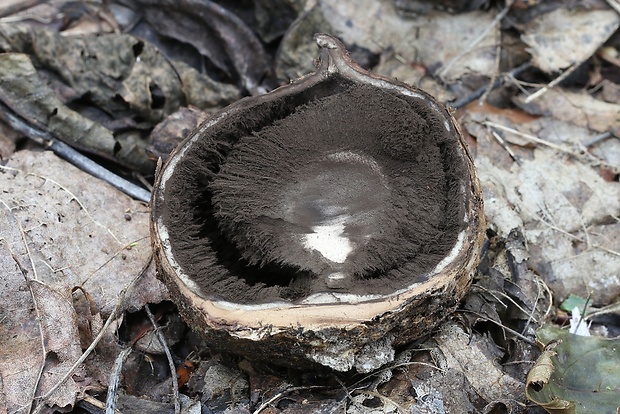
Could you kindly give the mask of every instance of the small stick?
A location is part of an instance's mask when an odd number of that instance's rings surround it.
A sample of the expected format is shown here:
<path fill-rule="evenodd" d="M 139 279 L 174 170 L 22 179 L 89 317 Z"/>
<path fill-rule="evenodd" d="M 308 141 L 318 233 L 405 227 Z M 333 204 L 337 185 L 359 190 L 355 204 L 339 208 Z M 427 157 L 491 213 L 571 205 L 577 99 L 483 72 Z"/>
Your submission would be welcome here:
<path fill-rule="evenodd" d="M 175 365 L 170 351 L 168 347 L 167 343 L 161 331 L 158 326 L 156 321 L 147 303 L 144 307 L 148 317 L 150 321 L 154 328 L 155 333 L 164 350 L 167 357 L 171 374 L 172 382 L 174 404 L 175 414 L 180 414 L 181 410 L 180 403 L 178 380 L 176 373 Z"/>
<path fill-rule="evenodd" d="M 314 389 L 321 389 L 330 388 L 327 386 L 322 386 L 316 385 L 318 386 L 303 386 L 287 388 L 274 396 L 260 405 L 252 414 L 258 414 L 270 405 L 279 399 L 286 395 L 296 391 Z"/>
<path fill-rule="evenodd" d="M 606 0 L 606 1 L 610 7 L 614 9 L 619 15 L 620 13 L 620 4 L 615 0 Z"/>
<path fill-rule="evenodd" d="M 110 374 L 110 384 L 109 382 L 108 390 L 105 407 L 105 414 L 115 414 L 116 399 L 123 365 L 126 359 L 132 350 L 131 345 L 121 351 L 117 357 L 115 361 L 114 365 Z"/>
<path fill-rule="evenodd" d="M 82 154 L 63 142 L 58 140 L 46 131 L 35 128 L 29 124 L 20 117 L 12 113 L 10 109 L 0 102 L 0 117 L 4 120 L 14 129 L 46 148 L 51 150 L 57 155 L 84 171 L 107 182 L 111 185 L 134 198 L 147 203 L 150 201 L 151 196 L 150 192 L 130 182 L 108 170 Z"/>
<path fill-rule="evenodd" d="M 487 91 L 496 89 L 504 83 L 507 78 L 516 77 L 521 73 L 528 69 L 532 66 L 530 62 L 526 62 L 497 78 L 492 84 L 488 84 L 480 88 L 468 95 L 448 105 L 455 109 L 459 109 L 463 107 L 477 99 L 483 96 Z"/>
<path fill-rule="evenodd" d="M 583 62 L 579 62 L 573 64 L 566 70 L 556 78 L 547 85 L 537 91 L 531 95 L 526 98 L 524 102 L 527 104 L 543 95 L 550 89 L 554 87 L 565 79 L 579 67 Z"/>

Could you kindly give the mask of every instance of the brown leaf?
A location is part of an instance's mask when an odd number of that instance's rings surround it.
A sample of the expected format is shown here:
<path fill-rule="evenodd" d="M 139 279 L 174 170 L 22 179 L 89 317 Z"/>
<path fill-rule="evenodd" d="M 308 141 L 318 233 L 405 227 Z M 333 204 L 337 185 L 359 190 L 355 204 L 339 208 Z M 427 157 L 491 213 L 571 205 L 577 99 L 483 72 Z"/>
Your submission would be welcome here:
<path fill-rule="evenodd" d="M 523 109 L 531 114 L 547 116 L 574 124 L 579 126 L 586 127 L 597 132 L 613 131 L 616 135 L 620 134 L 618 130 L 620 123 L 620 105 L 602 101 L 594 98 L 584 91 L 579 92 L 566 90 L 550 89 L 540 97 L 529 103 L 525 103 L 525 98 L 521 96 L 515 98 L 515 102 Z"/>
<path fill-rule="evenodd" d="M 606 10 L 569 10 L 566 6 L 548 13 L 540 15 L 527 25 L 522 36 L 523 41 L 531 47 L 527 50 L 532 56 L 533 64 L 544 72 L 551 73 L 565 69 L 574 64 L 583 62 L 593 55 L 596 51 L 616 30 L 620 24 L 620 18 L 616 12 L 610 9 Z"/>
<path fill-rule="evenodd" d="M 182 2 L 171 0 L 125 0 L 143 13 L 146 20 L 161 34 L 192 45 L 203 55 L 209 58 L 214 65 L 231 76 L 237 77 L 244 88 L 250 92 L 256 92 L 261 82 L 268 70 L 268 59 L 261 43 L 241 19 L 218 4 L 207 0 L 189 0 Z"/>

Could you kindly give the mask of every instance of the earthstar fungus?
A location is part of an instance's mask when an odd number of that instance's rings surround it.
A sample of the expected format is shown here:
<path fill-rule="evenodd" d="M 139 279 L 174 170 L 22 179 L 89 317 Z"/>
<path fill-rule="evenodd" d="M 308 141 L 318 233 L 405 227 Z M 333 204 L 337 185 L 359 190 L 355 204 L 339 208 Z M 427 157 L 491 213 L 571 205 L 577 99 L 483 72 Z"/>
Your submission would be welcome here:
<path fill-rule="evenodd" d="M 370 73 L 353 63 L 339 40 L 321 33 L 315 39 L 322 49 L 317 71 L 264 95 L 245 98 L 213 115 L 186 138 L 157 175 L 152 200 L 151 232 L 159 277 L 165 282 L 185 319 L 208 340 L 214 348 L 256 359 L 299 368 L 330 368 L 341 371 L 369 372 L 394 359 L 394 348 L 427 334 L 453 311 L 471 283 L 485 231 L 480 186 L 456 120 L 426 92 Z"/>

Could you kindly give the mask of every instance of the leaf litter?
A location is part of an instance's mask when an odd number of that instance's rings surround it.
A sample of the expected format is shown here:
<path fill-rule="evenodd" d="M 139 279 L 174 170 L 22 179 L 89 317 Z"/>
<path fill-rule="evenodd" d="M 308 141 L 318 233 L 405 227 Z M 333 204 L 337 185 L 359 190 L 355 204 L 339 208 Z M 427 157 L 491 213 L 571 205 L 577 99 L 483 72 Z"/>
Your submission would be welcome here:
<path fill-rule="evenodd" d="M 15 16 L 25 26 L 46 26 L 47 59 L 23 49 L 36 70 L 31 77 L 58 96 L 53 107 L 69 109 L 97 128 L 106 128 L 115 140 L 131 135 L 142 150 L 134 165 L 147 165 L 168 152 L 198 121 L 245 94 L 260 92 L 312 71 L 317 52 L 312 40 L 313 32 L 328 31 L 342 38 L 355 59 L 376 72 L 418 84 L 447 102 L 502 78 L 502 73 L 530 58 L 535 66 L 516 78 L 507 76 L 502 87 L 456 113 L 467 134 L 484 191 L 489 240 L 473 288 L 456 315 L 427 342 L 415 344 L 397 356 L 397 362 L 363 378 L 319 380 L 327 386 L 317 390 L 312 379 L 275 372 L 267 374 L 247 361 L 229 361 L 227 356 L 212 356 L 203 342 L 181 330 L 171 330 L 166 339 L 180 356 L 198 364 L 189 381 L 205 380 L 207 369 L 242 379 L 250 386 L 241 391 L 231 385 L 216 398 L 203 398 L 202 404 L 217 413 L 232 409 L 277 412 L 334 412 L 455 412 L 536 411 L 526 405 L 523 393 L 526 374 L 539 352 L 532 344 L 535 329 L 555 315 L 559 324 L 563 315 L 552 305 L 574 293 L 586 296 L 608 316 L 614 314 L 619 264 L 618 103 L 614 98 L 618 19 L 605 2 L 575 3 L 572 9 L 558 2 L 508 2 L 497 7 L 481 1 L 464 10 L 445 0 L 443 10 L 421 2 L 278 1 L 282 15 L 260 2 L 228 9 L 208 1 L 190 3 L 202 10 L 216 11 L 210 19 L 156 0 L 127 1 L 104 8 L 45 4 Z M 125 295 L 125 289 L 149 261 L 147 208 L 46 153 L 26 150 L 15 135 L 8 141 L 3 132 L 2 160 L 10 160 L 0 172 L 3 223 L 14 223 L 0 228 L 0 262 L 7 293 L 17 299 L 1 309 L 2 350 L 25 349 L 3 355 L 0 363 L 6 407 L 27 407 L 71 367 L 73 376 L 43 402 L 69 407 L 84 400 L 97 404 L 108 385 L 114 361 L 126 343 L 133 343 L 149 360 L 131 354 L 123 367 L 127 389 L 137 393 L 135 370 L 153 387 L 152 399 L 170 392 L 170 382 L 158 380 L 150 373 L 168 369 L 166 358 L 152 345 L 155 335 L 134 333 L 120 341 L 117 335 L 140 314 L 146 303 L 158 303 L 168 297 L 150 268 Z M 168 70 L 174 91 L 139 80 L 137 89 L 109 89 L 96 98 L 89 91 L 100 91 L 98 84 L 75 82 L 71 64 L 50 61 L 69 42 L 91 42 L 89 33 L 96 33 L 119 50 L 105 57 L 128 56 L 135 66 L 134 44 L 153 49 L 159 70 Z M 146 399 L 120 393 L 119 402 L 124 410 L 141 406 L 143 413 L 173 409 L 168 402 L 148 407 Z M 60 321 L 69 328 L 57 340 L 68 348 L 61 351 L 59 343 L 40 345 Z M 94 339 L 99 344 L 83 365 L 78 358 Z M 177 24 L 156 27 L 171 14 L 196 30 Z M 206 396 L 202 386 L 182 391 L 193 396 Z M 16 105 L 4 93 L 3 103 L 10 108 Z M 198 34 L 206 26 L 210 35 L 201 38 Z M 103 33 L 130 31 L 134 36 Z M 70 39 L 53 33 L 63 29 Z M 612 333 L 615 322 L 605 319 Z M 160 323 L 175 325 L 164 316 Z M 586 76 L 582 68 L 595 68 Z M 147 68 L 139 76 L 151 76 Z M 198 109 L 179 109 L 190 104 Z"/>

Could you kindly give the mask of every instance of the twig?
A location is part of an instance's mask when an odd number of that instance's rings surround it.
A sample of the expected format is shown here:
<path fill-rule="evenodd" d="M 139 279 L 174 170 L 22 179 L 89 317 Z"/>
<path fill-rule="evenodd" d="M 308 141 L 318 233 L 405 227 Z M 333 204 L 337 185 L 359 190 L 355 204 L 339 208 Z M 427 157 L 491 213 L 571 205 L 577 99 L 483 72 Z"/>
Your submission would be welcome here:
<path fill-rule="evenodd" d="M 620 4 L 619 4 L 614 0 L 606 0 L 606 1 L 610 7 L 614 9 L 619 15 L 620 13 Z"/>
<path fill-rule="evenodd" d="M 501 52 L 501 30 L 498 34 L 500 40 L 497 42 L 496 49 L 495 64 L 492 76 L 489 83 L 492 86 L 497 81 L 500 70 Z M 480 102 L 482 103 L 486 101 L 489 94 L 494 88 L 488 87 L 487 89 L 480 98 Z"/>
<path fill-rule="evenodd" d="M 154 328 L 154 331 L 158 339 L 162 346 L 167 357 L 171 374 L 172 382 L 174 405 L 175 414 L 180 414 L 181 407 L 180 406 L 180 401 L 178 381 L 174 362 L 166 341 L 161 331 L 158 326 L 156 321 L 147 303 L 144 307 L 148 317 L 150 321 Z"/>
<path fill-rule="evenodd" d="M 463 107 L 484 95 L 487 91 L 496 89 L 504 83 L 506 79 L 513 78 L 517 76 L 532 66 L 530 62 L 526 62 L 513 69 L 499 77 L 491 84 L 488 84 L 476 90 L 470 94 L 462 98 L 455 101 L 448 105 L 455 109 L 459 109 Z"/>
<path fill-rule="evenodd" d="M 530 316 L 530 319 L 537 323 L 539 322 L 532 314 L 533 310 L 529 311 L 526 310 L 518 304 L 515 300 L 505 293 L 497 290 L 491 290 L 484 287 L 483 286 L 473 285 L 471 289 L 478 289 L 491 295 L 500 303 L 506 308 L 509 307 L 499 299 L 495 294 L 498 294 L 509 300 L 512 304 L 524 314 Z"/>
<path fill-rule="evenodd" d="M 474 39 L 468 46 L 453 58 L 439 71 L 438 76 L 442 79 L 452 66 L 466 55 L 472 51 L 495 27 L 506 15 L 510 9 L 510 5 L 506 3 L 506 6 L 498 13 L 490 24 L 481 32 L 479 36 Z"/>
<path fill-rule="evenodd" d="M 517 130 L 494 122 L 487 121 L 482 123 L 486 126 L 508 132 L 531 141 L 548 147 L 571 156 L 578 160 L 585 162 L 591 165 L 599 166 L 603 166 L 615 172 L 620 172 L 620 167 L 608 163 L 593 156 L 587 152 L 583 153 L 577 152 L 560 145 L 547 141 L 533 135 L 521 132 Z"/>
<path fill-rule="evenodd" d="M 464 309 L 461 309 L 456 312 L 463 312 L 472 314 L 477 317 L 481 320 L 493 323 L 512 334 L 526 342 L 532 345 L 536 345 L 534 341 L 525 336 L 518 332 L 506 326 L 502 323 L 494 320 L 478 313 L 477 312 Z"/>
<path fill-rule="evenodd" d="M 331 387 L 325 386 L 320 386 L 307 386 L 291 387 L 284 390 L 280 392 L 271 398 L 260 405 L 252 414 L 258 414 L 273 403 L 286 395 L 296 391 L 314 389 L 325 389 Z"/>
<path fill-rule="evenodd" d="M 11 127 L 46 148 L 52 150 L 55 154 L 69 162 L 75 166 L 91 175 L 103 180 L 128 195 L 146 203 L 150 201 L 150 192 L 126 180 L 103 167 L 45 131 L 33 127 L 0 102 L 0 118 L 4 119 Z"/>
<path fill-rule="evenodd" d="M 583 143 L 584 147 L 589 147 L 594 145 L 611 137 L 612 135 L 611 131 L 607 131 L 597 135 Z"/>
<path fill-rule="evenodd" d="M 548 84 L 531 95 L 527 97 L 524 101 L 526 104 L 538 98 L 544 94 L 550 89 L 554 87 L 565 79 L 577 69 L 583 62 L 577 62 L 572 65 L 556 78 Z"/>
<path fill-rule="evenodd" d="M 117 357 L 114 364 L 110 374 L 110 378 L 106 400 L 105 409 L 105 414 L 115 414 L 116 399 L 123 365 L 126 359 L 132 350 L 131 345 L 121 351 Z"/>
<path fill-rule="evenodd" d="M 487 126 L 487 128 L 492 135 L 504 149 L 510 156 L 518 165 L 522 165 L 521 159 L 518 157 L 506 143 L 504 139 L 494 130 Z"/>

